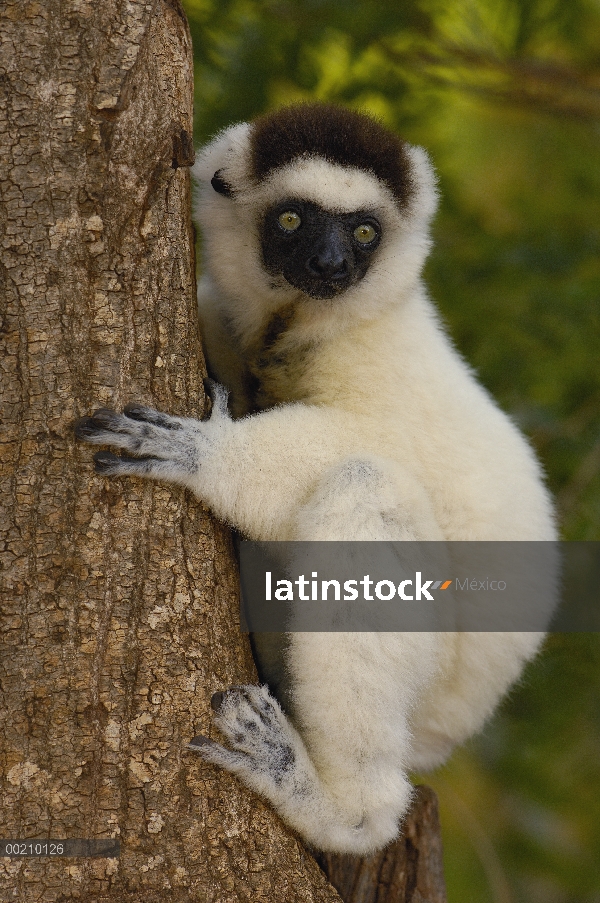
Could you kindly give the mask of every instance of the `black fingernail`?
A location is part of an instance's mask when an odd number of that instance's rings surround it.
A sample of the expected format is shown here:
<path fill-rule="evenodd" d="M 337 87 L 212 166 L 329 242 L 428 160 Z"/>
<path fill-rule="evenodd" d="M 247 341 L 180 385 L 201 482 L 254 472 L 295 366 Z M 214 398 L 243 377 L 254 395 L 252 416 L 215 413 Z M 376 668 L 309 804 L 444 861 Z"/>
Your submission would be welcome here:
<path fill-rule="evenodd" d="M 219 711 L 223 702 L 225 696 L 224 692 L 219 691 L 213 694 L 211 698 L 210 704 L 212 709 L 217 712 Z"/>
<path fill-rule="evenodd" d="M 118 422 L 120 415 L 112 409 L 103 408 L 97 410 L 92 413 L 90 420 L 94 425 L 101 427 L 109 427 Z"/>
<path fill-rule="evenodd" d="M 90 417 L 84 417 L 75 422 L 74 429 L 75 436 L 79 439 L 85 439 L 97 432 L 97 428 Z"/>
<path fill-rule="evenodd" d="M 206 737 L 202 735 L 196 735 L 189 743 L 187 748 L 200 748 L 200 747 L 212 744 L 213 741 Z"/>
<path fill-rule="evenodd" d="M 121 460 L 117 455 L 107 451 L 101 451 L 96 453 L 93 457 L 96 472 L 101 474 L 113 469 L 115 466 L 120 464 Z"/>
<path fill-rule="evenodd" d="M 147 413 L 148 409 L 142 406 L 134 404 L 126 404 L 123 410 L 125 415 L 131 419 L 140 420 L 146 420 L 145 416 Z"/>

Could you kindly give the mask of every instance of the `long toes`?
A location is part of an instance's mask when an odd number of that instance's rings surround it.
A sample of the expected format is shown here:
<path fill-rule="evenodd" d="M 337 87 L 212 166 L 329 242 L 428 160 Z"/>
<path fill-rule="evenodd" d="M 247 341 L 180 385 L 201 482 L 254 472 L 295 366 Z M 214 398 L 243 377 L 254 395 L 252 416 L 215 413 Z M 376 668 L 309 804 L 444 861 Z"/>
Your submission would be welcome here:
<path fill-rule="evenodd" d="M 101 429 L 105 429 L 115 431 L 122 429 L 125 425 L 123 416 L 114 410 L 106 408 L 95 410 L 89 419 L 96 426 Z"/>
<path fill-rule="evenodd" d="M 96 473 L 104 475 L 122 475 L 145 476 L 149 475 L 156 466 L 160 464 L 159 459 L 151 456 L 133 457 L 123 454 L 119 456 L 107 451 L 101 451 L 96 453 L 93 457 Z"/>
<path fill-rule="evenodd" d="M 95 471 L 96 473 L 106 475 L 113 475 L 122 472 L 124 468 L 124 463 L 122 458 L 108 451 L 100 451 L 93 456 Z"/>
<path fill-rule="evenodd" d="M 219 714 L 231 717 L 234 713 L 236 717 L 242 717 L 242 712 L 246 715 L 250 714 L 255 716 L 259 716 L 262 709 L 261 701 L 256 696 L 256 689 L 260 692 L 260 688 L 249 685 L 242 685 L 240 686 L 232 686 L 225 691 L 215 693 L 211 699 L 211 708 Z"/>
<path fill-rule="evenodd" d="M 245 688 L 249 700 L 258 713 L 263 715 L 267 715 L 272 718 L 277 717 L 278 713 L 278 707 L 275 701 L 269 692 L 267 686 L 254 685 L 250 685 Z"/>
<path fill-rule="evenodd" d="M 84 441 L 91 441 L 101 439 L 105 441 L 109 441 L 109 434 L 119 434 L 127 432 L 127 421 L 122 415 L 110 409 L 99 409 L 90 416 L 79 419 L 74 426 L 74 431 L 77 438 Z"/>
<path fill-rule="evenodd" d="M 124 407 L 124 413 L 127 418 L 137 421 L 150 423 L 170 430 L 178 430 L 182 429 L 182 425 L 174 418 L 152 409 L 132 402 Z"/>
<path fill-rule="evenodd" d="M 95 435 L 97 432 L 97 428 L 94 424 L 92 418 L 88 417 L 78 419 L 74 426 L 74 431 L 76 438 L 84 441 L 91 436 Z"/>
<path fill-rule="evenodd" d="M 211 707 L 216 713 L 221 714 L 232 708 L 239 710 L 242 708 L 249 709 L 260 718 L 263 723 L 277 719 L 280 713 L 277 705 L 271 696 L 266 686 L 252 685 L 235 685 L 224 691 L 219 691 L 213 694 L 210 703 Z"/>
<path fill-rule="evenodd" d="M 117 418 L 120 416 L 114 412 L 106 410 L 101 410 L 96 412 L 90 417 L 85 417 L 78 420 L 75 424 L 74 431 L 77 438 L 85 441 L 96 436 L 101 433 L 108 431 L 114 431 L 117 424 Z"/>
<path fill-rule="evenodd" d="M 205 403 L 205 410 L 202 419 L 204 421 L 210 419 L 214 413 L 219 417 L 228 417 L 228 410 L 227 405 L 229 392 L 225 387 L 208 377 L 202 381 L 207 399 Z"/>
<path fill-rule="evenodd" d="M 213 380 L 206 378 L 203 381 L 204 391 L 205 395 L 203 411 L 202 415 L 200 419 L 204 422 L 210 419 L 213 409 L 212 388 Z"/>
<path fill-rule="evenodd" d="M 215 692 L 211 698 L 210 703 L 212 709 L 216 712 L 221 712 L 224 703 L 228 703 L 228 707 L 242 704 L 245 702 L 252 706 L 252 699 L 250 691 L 254 688 L 250 686 L 234 685 L 223 691 Z"/>
<path fill-rule="evenodd" d="M 211 706 L 216 713 L 215 723 L 236 749 L 250 754 L 263 744 L 273 741 L 281 732 L 281 724 L 275 707 L 266 708 L 260 696 L 265 694 L 263 688 L 251 686 L 230 687 L 226 692 L 216 692 L 211 699 Z"/>
<path fill-rule="evenodd" d="M 201 735 L 193 738 L 187 746 L 189 750 L 197 753 L 206 761 L 210 762 L 235 773 L 246 771 L 250 760 L 246 754 L 237 750 L 230 750 L 211 740 Z"/>

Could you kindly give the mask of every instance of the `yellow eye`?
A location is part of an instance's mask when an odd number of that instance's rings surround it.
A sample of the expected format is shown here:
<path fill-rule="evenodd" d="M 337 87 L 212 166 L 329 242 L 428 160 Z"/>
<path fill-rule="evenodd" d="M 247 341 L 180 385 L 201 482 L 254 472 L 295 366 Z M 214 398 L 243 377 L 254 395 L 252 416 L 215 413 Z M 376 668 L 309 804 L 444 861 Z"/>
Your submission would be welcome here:
<path fill-rule="evenodd" d="M 372 242 L 375 238 L 377 234 L 375 229 L 371 224 L 366 223 L 360 225 L 355 229 L 353 234 L 356 241 L 362 244 L 366 244 Z"/>
<path fill-rule="evenodd" d="M 298 229 L 301 223 L 301 218 L 295 211 L 285 211 L 279 215 L 278 220 L 279 223 L 285 231 L 292 232 Z"/>

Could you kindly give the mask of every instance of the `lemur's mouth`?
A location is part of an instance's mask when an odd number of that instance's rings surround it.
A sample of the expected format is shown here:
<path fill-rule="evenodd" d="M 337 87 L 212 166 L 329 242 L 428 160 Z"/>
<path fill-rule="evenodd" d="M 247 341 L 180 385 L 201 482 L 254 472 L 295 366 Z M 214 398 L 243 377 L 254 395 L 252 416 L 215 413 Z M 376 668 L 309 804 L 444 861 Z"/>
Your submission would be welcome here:
<path fill-rule="evenodd" d="M 338 283 L 333 283 L 323 284 L 319 287 L 315 287 L 306 291 L 306 294 L 315 299 L 320 299 L 324 300 L 331 299 L 344 293 L 349 288 L 352 283 L 350 279 L 342 285 Z"/>
<path fill-rule="evenodd" d="M 299 289 L 312 298 L 325 300 L 330 299 L 342 294 L 361 278 L 361 274 L 354 272 L 347 272 L 340 276 L 325 278 L 313 276 L 308 273 L 300 275 L 296 273 L 292 275 L 283 274 L 287 282 L 295 288 Z"/>

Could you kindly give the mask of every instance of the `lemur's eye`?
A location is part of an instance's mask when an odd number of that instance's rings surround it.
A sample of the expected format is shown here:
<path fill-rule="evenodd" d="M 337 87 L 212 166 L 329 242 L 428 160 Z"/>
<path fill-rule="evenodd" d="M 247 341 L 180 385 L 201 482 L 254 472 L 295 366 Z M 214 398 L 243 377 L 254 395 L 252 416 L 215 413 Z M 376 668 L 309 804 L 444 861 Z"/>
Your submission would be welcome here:
<path fill-rule="evenodd" d="M 279 223 L 284 230 L 288 232 L 292 232 L 298 229 L 301 223 L 301 217 L 295 211 L 285 211 L 279 215 L 278 220 Z"/>
<path fill-rule="evenodd" d="M 373 241 L 377 235 L 375 228 L 371 224 L 365 223 L 360 225 L 354 230 L 353 234 L 356 241 L 362 244 L 367 244 Z"/>

